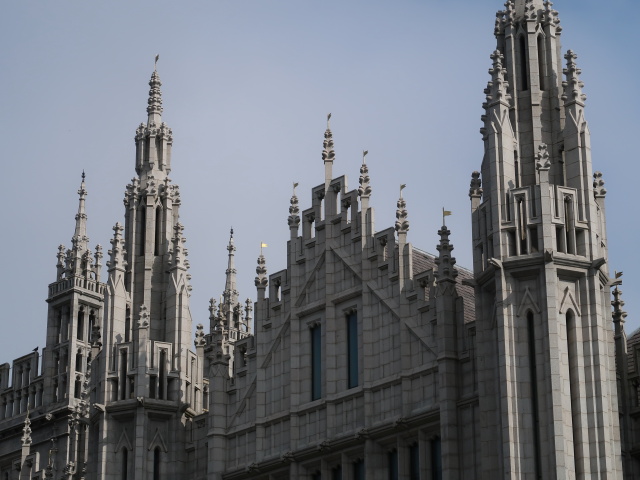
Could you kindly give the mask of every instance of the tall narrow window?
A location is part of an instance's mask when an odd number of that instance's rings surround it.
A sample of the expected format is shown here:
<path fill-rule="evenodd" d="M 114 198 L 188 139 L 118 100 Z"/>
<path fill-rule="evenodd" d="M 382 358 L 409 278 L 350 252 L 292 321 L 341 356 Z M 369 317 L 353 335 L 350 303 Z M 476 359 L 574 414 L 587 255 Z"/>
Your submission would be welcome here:
<path fill-rule="evenodd" d="M 77 319 L 77 323 L 76 336 L 78 340 L 84 340 L 84 316 L 85 312 L 83 307 L 81 307 L 81 308 L 78 312 Z"/>
<path fill-rule="evenodd" d="M 139 248 L 139 255 L 145 255 L 146 231 L 146 206 L 142 205 L 139 210 L 139 215 L 140 219 L 138 225 L 140 233 L 139 237 L 140 241 Z"/>
<path fill-rule="evenodd" d="M 409 447 L 409 480 L 420 480 L 420 469 L 419 448 L 419 444 L 416 442 Z"/>
<path fill-rule="evenodd" d="M 357 386 L 359 382 L 358 375 L 358 345 L 359 341 L 357 323 L 357 312 L 353 312 L 347 315 L 347 352 L 348 374 L 348 388 L 353 388 Z"/>
<path fill-rule="evenodd" d="M 527 61 L 528 58 L 527 53 L 526 39 L 523 35 L 519 37 L 520 68 L 520 72 L 521 90 L 526 92 L 529 88 L 529 83 Z"/>
<path fill-rule="evenodd" d="M 365 480 L 365 467 L 363 459 L 359 459 L 353 463 L 353 480 Z"/>
<path fill-rule="evenodd" d="M 156 447 L 154 450 L 153 467 L 153 480 L 160 480 L 160 466 L 161 454 L 160 447 Z"/>
<path fill-rule="evenodd" d="M 159 367 L 159 374 L 158 395 L 158 399 L 165 399 L 166 389 L 166 350 L 161 350 L 160 354 Z"/>
<path fill-rule="evenodd" d="M 441 441 L 439 437 L 435 437 L 431 442 L 431 462 L 432 480 L 442 480 L 442 473 L 441 450 Z"/>
<path fill-rule="evenodd" d="M 129 342 L 131 340 L 130 336 L 131 332 L 131 310 L 129 306 L 126 307 L 125 326 L 125 342 Z"/>
<path fill-rule="evenodd" d="M 540 90 L 545 90 L 545 78 L 546 74 L 545 69 L 545 58 L 544 43 L 544 39 L 542 35 L 538 35 L 537 40 L 538 69 L 539 71 L 539 84 Z"/>
<path fill-rule="evenodd" d="M 127 480 L 128 478 L 128 451 L 126 447 L 122 447 L 122 459 L 121 472 L 121 476 L 122 480 Z"/>
<path fill-rule="evenodd" d="M 388 453 L 388 480 L 399 480 L 398 465 L 398 453 L 396 449 L 395 449 Z"/>
<path fill-rule="evenodd" d="M 536 478 L 541 478 L 541 460 L 540 437 L 539 412 L 539 405 L 537 381 L 537 365 L 535 339 L 534 318 L 533 314 L 530 310 L 527 314 L 528 345 L 531 394 L 532 425 L 533 429 L 534 454 Z"/>
<path fill-rule="evenodd" d="M 321 381 L 322 367 L 321 342 L 321 325 L 315 325 L 311 330 L 311 379 L 312 383 L 311 400 L 315 400 L 321 398 L 322 392 L 322 385 Z"/>
<path fill-rule="evenodd" d="M 577 361 L 578 351 L 578 343 L 575 317 L 572 311 L 568 310 L 566 314 L 567 343 L 568 355 L 569 377 L 569 389 L 573 422 L 573 432 L 574 458 L 577 478 L 581 478 L 583 474 L 581 470 L 580 453 L 579 444 L 581 441 L 580 414 L 579 416 L 580 389 L 578 365 Z"/>
<path fill-rule="evenodd" d="M 332 469 L 332 480 L 342 480 L 342 467 L 340 464 Z"/>
<path fill-rule="evenodd" d="M 126 399 L 127 377 L 127 351 L 122 349 L 121 354 L 120 377 L 120 399 L 122 400 Z"/>
<path fill-rule="evenodd" d="M 160 253 L 162 242 L 162 212 L 160 206 L 156 207 L 155 224 L 155 234 L 154 251 L 154 255 L 160 255 Z"/>

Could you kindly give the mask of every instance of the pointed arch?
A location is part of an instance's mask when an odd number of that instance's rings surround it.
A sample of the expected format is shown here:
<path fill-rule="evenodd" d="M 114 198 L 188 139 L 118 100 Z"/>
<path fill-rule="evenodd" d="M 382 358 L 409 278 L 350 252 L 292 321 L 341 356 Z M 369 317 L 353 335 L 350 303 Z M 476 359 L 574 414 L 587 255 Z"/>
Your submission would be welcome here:
<path fill-rule="evenodd" d="M 568 309 L 572 309 L 574 313 L 578 317 L 582 316 L 581 315 L 579 306 L 570 290 L 568 285 L 564 290 L 564 294 L 560 304 L 559 310 L 559 314 L 568 313 Z"/>
<path fill-rule="evenodd" d="M 525 289 L 525 290 L 518 308 L 516 315 L 519 317 L 521 317 L 524 311 L 529 307 L 539 314 L 541 310 L 539 306 L 533 297 L 530 290 L 528 286 Z"/>
<path fill-rule="evenodd" d="M 148 451 L 154 450 L 158 447 L 163 453 L 168 453 L 168 449 L 166 443 L 161 434 L 158 428 L 156 428 L 156 431 L 152 440 L 149 445 Z"/>
<path fill-rule="evenodd" d="M 123 429 L 118 441 L 114 450 L 114 452 L 117 452 L 124 448 L 128 450 L 133 450 L 133 448 L 130 440 L 127 434 L 126 429 Z"/>

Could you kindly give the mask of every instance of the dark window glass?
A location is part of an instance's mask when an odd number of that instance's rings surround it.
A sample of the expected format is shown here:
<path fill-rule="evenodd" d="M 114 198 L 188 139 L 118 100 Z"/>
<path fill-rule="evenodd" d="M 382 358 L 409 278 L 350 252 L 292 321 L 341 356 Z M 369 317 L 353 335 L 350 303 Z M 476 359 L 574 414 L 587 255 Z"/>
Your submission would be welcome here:
<path fill-rule="evenodd" d="M 395 449 L 388 453 L 388 480 L 399 480 L 398 469 L 398 453 Z"/>
<path fill-rule="evenodd" d="M 348 372 L 348 388 L 353 388 L 357 386 L 359 381 L 358 376 L 358 342 L 357 313 L 350 313 L 347 318 L 347 338 L 348 348 L 347 352 Z"/>
<path fill-rule="evenodd" d="M 439 437 L 431 440 L 431 453 L 432 475 L 432 480 L 442 480 L 442 474 L 441 451 L 441 441 Z"/>
<path fill-rule="evenodd" d="M 322 384 L 321 380 L 322 368 L 321 341 L 321 329 L 320 325 L 316 325 L 311 330 L 311 345 L 312 367 L 312 401 L 321 398 L 322 392 Z"/>
<path fill-rule="evenodd" d="M 342 480 L 342 467 L 339 465 L 332 469 L 332 480 Z"/>
<path fill-rule="evenodd" d="M 353 480 L 365 480 L 365 474 L 364 461 L 362 460 L 357 460 L 357 461 L 353 463 Z"/>
<path fill-rule="evenodd" d="M 415 443 L 409 447 L 409 452 L 410 462 L 409 466 L 410 472 L 410 480 L 420 480 L 420 466 L 419 451 L 419 447 L 418 443 Z"/>

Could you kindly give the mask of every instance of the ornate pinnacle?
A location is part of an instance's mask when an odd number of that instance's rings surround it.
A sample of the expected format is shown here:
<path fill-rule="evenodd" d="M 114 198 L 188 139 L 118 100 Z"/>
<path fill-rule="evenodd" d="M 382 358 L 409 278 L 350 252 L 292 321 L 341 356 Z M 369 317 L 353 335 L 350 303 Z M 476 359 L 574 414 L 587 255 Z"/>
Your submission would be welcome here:
<path fill-rule="evenodd" d="M 563 72 L 566 77 L 566 81 L 561 82 L 564 88 L 564 92 L 561 98 L 562 98 L 566 105 L 576 103 L 584 107 L 584 103 L 587 97 L 582 91 L 584 84 L 579 77 L 581 71 L 577 66 L 575 62 L 577 55 L 572 50 L 568 50 L 566 55 L 564 57 L 567 61 L 567 68 L 563 69 Z"/>
<path fill-rule="evenodd" d="M 621 297 L 622 292 L 617 285 L 613 292 L 614 299 L 611 303 L 614 308 L 613 311 L 613 319 L 614 323 L 624 324 L 625 320 L 627 316 L 627 312 L 622 310 L 625 304 Z"/>
<path fill-rule="evenodd" d="M 560 33 L 562 31 L 562 27 L 560 25 L 560 20 L 558 16 L 558 11 L 552 9 L 553 3 L 548 0 L 544 2 L 544 8 L 543 17 L 545 25 L 550 25 L 555 26 L 556 33 Z"/>
<path fill-rule="evenodd" d="M 32 431 L 30 427 L 31 422 L 29 416 L 29 412 L 27 409 L 27 414 L 24 423 L 23 431 L 23 435 L 21 438 L 22 446 L 30 446 L 32 442 L 32 440 L 31 435 Z"/>
<path fill-rule="evenodd" d="M 85 210 L 85 203 L 87 192 L 85 182 L 85 174 L 83 170 L 80 188 L 78 191 L 79 199 L 78 211 L 75 217 L 76 223 L 74 234 L 72 238 L 72 248 L 78 257 L 83 251 L 88 249 L 88 241 L 86 225 L 87 217 Z"/>
<path fill-rule="evenodd" d="M 228 253 L 228 266 L 225 273 L 226 274 L 225 289 L 223 293 L 225 306 L 231 305 L 237 303 L 238 292 L 237 291 L 236 272 L 234 260 L 234 256 L 236 249 L 233 239 L 233 228 L 231 228 L 229 242 L 227 247 Z"/>
<path fill-rule="evenodd" d="M 299 213 L 300 213 L 298 205 L 298 198 L 296 194 L 295 189 L 298 185 L 298 183 L 293 183 L 293 193 L 290 202 L 288 222 L 290 229 L 295 227 L 296 231 L 300 222 L 300 217 Z"/>
<path fill-rule="evenodd" d="M 324 137 L 322 157 L 325 163 L 332 163 L 335 158 L 334 144 L 333 142 L 332 133 L 330 129 L 330 125 L 329 121 L 331 117 L 331 113 L 329 113 L 327 117 L 327 128 L 325 132 Z"/>
<path fill-rule="evenodd" d="M 538 152 L 536 155 L 536 169 L 539 171 L 548 171 L 551 165 L 550 158 L 547 148 L 547 144 L 541 143 L 538 147 Z"/>
<path fill-rule="evenodd" d="M 434 260 L 438 268 L 436 275 L 436 281 L 438 284 L 445 281 L 454 282 L 458 274 L 457 270 L 454 267 L 456 260 L 451 254 L 454 247 L 449 240 L 450 230 L 444 225 L 438 232 L 441 238 L 437 249 L 440 255 Z"/>
<path fill-rule="evenodd" d="M 508 106 L 511 99 L 511 97 L 508 91 L 509 87 L 509 83 L 506 79 L 506 70 L 503 66 L 502 62 L 504 58 L 499 50 L 495 50 L 490 57 L 493 62 L 492 68 L 489 69 L 489 73 L 492 77 L 484 91 L 486 95 L 486 102 L 482 105 L 486 109 L 498 103 Z"/>
<path fill-rule="evenodd" d="M 470 184 L 469 197 L 474 198 L 479 198 L 482 196 L 483 190 L 481 187 L 482 183 L 480 176 L 480 172 L 474 171 L 472 174 L 472 178 Z"/>
<path fill-rule="evenodd" d="M 266 263 L 265 258 L 262 254 L 258 257 L 256 271 L 257 276 L 255 278 L 255 286 L 259 288 L 266 288 L 268 284 Z"/>
<path fill-rule="evenodd" d="M 406 209 L 406 202 L 402 196 L 402 190 L 406 185 L 403 184 L 400 188 L 400 196 L 397 203 L 396 219 L 395 225 L 395 229 L 399 234 L 408 232 L 409 228 L 408 213 Z"/>
<path fill-rule="evenodd" d="M 119 223 L 118 223 L 113 227 L 114 235 L 110 241 L 112 248 L 107 252 L 110 256 L 107 266 L 110 270 L 117 267 L 123 268 L 126 266 L 125 255 L 124 240 L 122 237 L 123 226 Z"/>
<path fill-rule="evenodd" d="M 147 112 L 149 120 L 148 122 L 149 126 L 156 124 L 160 124 L 161 115 L 163 111 L 161 93 L 161 85 L 160 77 L 155 69 L 151 76 L 149 83 L 150 88 L 149 93 Z"/>
<path fill-rule="evenodd" d="M 605 183 L 602 177 L 603 175 L 601 171 L 596 171 L 593 175 L 594 179 L 593 184 L 594 190 L 594 194 L 597 199 L 599 197 L 604 198 L 606 195 L 607 191 L 604 187 Z"/>
<path fill-rule="evenodd" d="M 247 334 L 250 330 L 251 314 L 253 310 L 253 302 L 248 297 L 245 301 L 245 305 L 244 310 L 245 314 L 244 319 L 247 330 Z"/>
<path fill-rule="evenodd" d="M 194 344 L 195 347 L 202 347 L 206 346 L 206 340 L 203 328 L 204 328 L 202 324 L 197 324 L 196 329 Z"/>
<path fill-rule="evenodd" d="M 362 164 L 360 168 L 360 172 L 358 194 L 361 197 L 370 197 L 372 190 L 370 183 L 370 179 L 369 174 L 368 167 L 366 163 L 366 156 L 368 153 L 368 151 L 363 151 L 363 160 Z"/>
<path fill-rule="evenodd" d="M 181 266 L 186 269 L 190 268 L 189 267 L 189 263 L 186 257 L 188 254 L 188 250 L 184 246 L 186 239 L 182 234 L 184 228 L 181 223 L 177 223 L 174 227 L 174 235 L 172 239 L 173 247 L 171 262 L 171 265 L 175 267 Z"/>

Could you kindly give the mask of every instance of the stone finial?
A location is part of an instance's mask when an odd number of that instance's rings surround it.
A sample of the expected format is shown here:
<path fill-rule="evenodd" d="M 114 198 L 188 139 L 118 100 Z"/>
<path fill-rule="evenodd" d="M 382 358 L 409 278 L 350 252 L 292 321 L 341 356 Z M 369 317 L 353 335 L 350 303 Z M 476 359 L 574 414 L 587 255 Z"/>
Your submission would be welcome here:
<path fill-rule="evenodd" d="M 562 31 L 562 27 L 560 25 L 560 21 L 558 11 L 552 8 L 553 4 L 552 2 L 547 0 L 544 3 L 543 19 L 544 25 L 549 25 L 555 27 L 556 33 L 560 33 Z"/>
<path fill-rule="evenodd" d="M 537 20 L 538 16 L 538 8 L 542 6 L 540 0 L 525 0 L 524 11 L 524 16 L 525 20 L 532 21 Z"/>
<path fill-rule="evenodd" d="M 480 176 L 481 176 L 480 172 L 474 171 L 471 176 L 472 176 L 470 183 L 469 197 L 474 198 L 474 197 L 479 198 L 482 196 L 483 190 L 481 187 L 482 183 Z"/>
<path fill-rule="evenodd" d="M 245 301 L 244 314 L 245 312 L 244 319 L 246 327 L 248 333 L 250 329 L 250 324 L 252 316 L 251 316 L 253 309 L 253 303 L 251 299 L 247 298 Z"/>
<path fill-rule="evenodd" d="M 515 4 L 513 0 L 507 0 L 505 4 L 504 3 L 505 8 L 504 12 L 505 22 L 508 25 L 514 25 L 516 16 Z"/>
<path fill-rule="evenodd" d="M 400 188 L 400 196 L 397 203 L 396 217 L 397 219 L 395 223 L 395 230 L 399 233 L 405 233 L 409 231 L 408 213 L 406 209 L 406 202 L 403 198 L 402 191 L 406 186 L 404 183 Z"/>
<path fill-rule="evenodd" d="M 31 426 L 30 428 L 31 422 L 29 416 L 29 410 L 27 410 L 27 414 L 25 418 L 23 430 L 23 434 L 21 438 L 22 445 L 23 447 L 31 445 L 32 441 L 31 435 L 32 431 Z"/>
<path fill-rule="evenodd" d="M 177 223 L 174 227 L 174 235 L 172 239 L 173 246 L 171 258 L 170 263 L 173 267 L 182 267 L 185 269 L 189 269 L 189 264 L 186 258 L 188 255 L 188 250 L 184 246 L 185 241 L 186 243 L 186 238 L 182 235 L 184 228 L 181 223 Z"/>
<path fill-rule="evenodd" d="M 295 190 L 299 183 L 295 182 L 293 184 L 293 191 L 292 196 L 290 200 L 288 223 L 289 227 L 297 229 L 300 223 L 300 216 L 299 203 L 297 195 Z"/>
<path fill-rule="evenodd" d="M 234 232 L 232 227 L 230 230 L 230 239 L 227 247 L 228 253 L 228 265 L 224 275 L 226 276 L 225 283 L 225 288 L 223 294 L 225 306 L 236 305 L 238 296 L 237 287 L 236 270 L 234 260 L 236 248 L 234 242 L 233 236 Z"/>
<path fill-rule="evenodd" d="M 100 281 L 100 275 L 102 266 L 101 262 L 103 257 L 103 250 L 101 245 L 97 244 L 95 248 L 94 259 L 94 272 L 96 276 L 96 281 Z"/>
<path fill-rule="evenodd" d="M 360 172 L 358 194 L 361 197 L 370 197 L 372 190 L 370 184 L 370 180 L 368 167 L 366 163 L 366 156 L 369 152 L 365 150 L 363 153 L 363 157 L 362 164 L 360 168 Z"/>
<path fill-rule="evenodd" d="M 563 70 L 566 80 L 562 82 L 564 89 L 563 95 L 561 97 L 565 104 L 565 106 L 575 103 L 583 107 L 587 97 L 582 91 L 584 84 L 579 77 L 581 71 L 577 66 L 575 61 L 578 57 L 572 50 L 568 50 L 564 57 L 567 61 L 567 67 Z"/>
<path fill-rule="evenodd" d="M 60 244 L 58 248 L 57 259 L 57 265 L 56 263 L 57 271 L 57 276 L 59 280 L 63 277 L 65 270 L 66 258 L 66 254 L 65 252 L 66 248 L 64 245 Z"/>
<path fill-rule="evenodd" d="M 328 162 L 332 162 L 335 158 L 335 154 L 332 133 L 330 128 L 330 124 L 331 112 L 327 116 L 327 128 L 324 134 L 323 150 L 322 155 L 323 160 L 326 164 Z"/>
<path fill-rule="evenodd" d="M 110 241 L 112 248 L 108 252 L 110 258 L 106 266 L 111 270 L 117 267 L 123 268 L 126 266 L 124 242 L 122 235 L 124 228 L 120 223 L 118 223 L 113 227 L 114 235 Z"/>
<path fill-rule="evenodd" d="M 87 217 L 85 209 L 85 204 L 87 193 L 85 182 L 85 174 L 83 170 L 81 184 L 78 191 L 79 199 L 78 211 L 75 217 L 76 224 L 74 234 L 72 238 L 72 249 L 77 259 L 88 249 L 88 243 L 89 239 L 87 235 Z"/>
<path fill-rule="evenodd" d="M 159 75 L 155 69 L 151 76 L 149 83 L 150 88 L 149 93 L 147 112 L 149 119 L 149 124 L 157 123 L 160 118 L 163 111 L 162 102 L 162 96 L 160 88 L 162 84 Z"/>
<path fill-rule="evenodd" d="M 536 159 L 536 169 L 539 171 L 546 171 L 550 170 L 551 163 L 549 154 L 547 148 L 547 144 L 541 143 L 538 147 L 538 152 L 535 157 Z"/>
<path fill-rule="evenodd" d="M 137 323 L 137 327 L 140 328 L 148 328 L 150 323 L 150 316 L 148 310 L 148 308 L 144 304 L 140 306 L 138 318 Z"/>
<path fill-rule="evenodd" d="M 622 292 L 616 284 L 613 294 L 614 299 L 611 303 L 613 307 L 613 321 L 618 324 L 623 325 L 627 316 L 627 312 L 623 310 L 625 303 L 622 299 Z M 618 276 L 618 274 L 615 275 Z"/>
<path fill-rule="evenodd" d="M 503 66 L 503 61 L 504 57 L 499 50 L 495 50 L 490 57 L 493 62 L 492 68 L 489 69 L 489 73 L 492 77 L 484 91 L 486 95 L 486 100 L 482 106 L 486 109 L 500 102 L 507 107 L 510 105 L 511 97 L 508 91 L 510 85 L 506 79 L 507 70 Z"/>
<path fill-rule="evenodd" d="M 204 332 L 204 328 L 202 324 L 197 324 L 196 329 L 194 344 L 195 347 L 202 347 L 206 346 L 206 340 Z"/>
<path fill-rule="evenodd" d="M 603 179 L 603 175 L 601 171 L 596 171 L 593 175 L 594 179 L 593 184 L 595 197 L 598 198 L 598 197 L 603 198 L 606 196 L 607 191 L 604 187 L 605 183 Z"/>
<path fill-rule="evenodd" d="M 439 254 L 439 256 L 434 260 L 438 268 L 435 276 L 437 285 L 446 281 L 454 283 L 458 273 L 455 268 L 456 260 L 451 253 L 454 248 L 449 240 L 450 230 L 445 225 L 437 232 L 440 237 L 440 242 L 437 247 Z"/>
<path fill-rule="evenodd" d="M 256 271 L 257 276 L 255 278 L 255 286 L 258 288 L 266 288 L 268 284 L 266 262 L 265 258 L 262 254 L 258 257 Z"/>

